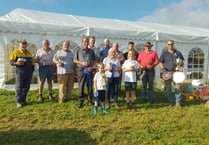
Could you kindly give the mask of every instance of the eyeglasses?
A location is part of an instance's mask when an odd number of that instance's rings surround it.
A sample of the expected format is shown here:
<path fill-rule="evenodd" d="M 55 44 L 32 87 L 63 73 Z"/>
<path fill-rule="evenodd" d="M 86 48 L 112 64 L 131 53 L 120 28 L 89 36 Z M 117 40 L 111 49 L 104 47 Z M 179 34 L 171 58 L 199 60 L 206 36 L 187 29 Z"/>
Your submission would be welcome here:
<path fill-rule="evenodd" d="M 171 44 L 166 44 L 169 45 L 175 45 L 173 43 Z"/>

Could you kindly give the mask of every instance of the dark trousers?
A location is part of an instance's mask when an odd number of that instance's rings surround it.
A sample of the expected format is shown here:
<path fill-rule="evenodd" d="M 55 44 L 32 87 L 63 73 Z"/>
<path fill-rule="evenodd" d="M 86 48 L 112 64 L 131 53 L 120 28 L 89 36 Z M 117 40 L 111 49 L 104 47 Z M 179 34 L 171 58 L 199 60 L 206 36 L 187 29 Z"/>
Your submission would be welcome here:
<path fill-rule="evenodd" d="M 115 77 L 117 78 L 114 78 L 113 77 L 112 82 L 108 81 L 107 92 L 107 102 L 110 103 L 110 96 L 112 95 L 114 99 L 114 103 L 118 103 L 118 89 L 119 77 Z"/>
<path fill-rule="evenodd" d="M 144 72 L 143 71 L 142 84 L 142 88 L 141 97 L 141 101 L 144 102 L 146 101 L 147 91 L 147 85 L 148 87 L 148 93 L 149 101 L 152 102 L 153 102 L 154 96 L 154 84 L 155 74 L 155 70 L 153 69 L 151 70 L 143 70 Z"/>
<path fill-rule="evenodd" d="M 85 97 L 83 96 L 85 96 L 84 92 L 85 86 L 87 83 L 87 78 L 83 71 L 82 70 L 78 72 L 78 84 L 79 82 L 78 91 L 78 102 L 81 106 L 83 104 Z M 93 90 L 93 75 L 91 71 L 90 74 L 91 85 L 87 86 L 85 87 L 87 87 L 87 91 L 88 101 L 91 102 L 92 102 Z"/>
<path fill-rule="evenodd" d="M 15 84 L 16 96 L 16 102 L 18 103 L 22 103 L 26 102 L 26 97 L 28 92 L 30 88 L 30 84 L 33 73 L 33 69 L 28 69 L 24 70 L 20 69 L 16 69 L 16 80 Z"/>

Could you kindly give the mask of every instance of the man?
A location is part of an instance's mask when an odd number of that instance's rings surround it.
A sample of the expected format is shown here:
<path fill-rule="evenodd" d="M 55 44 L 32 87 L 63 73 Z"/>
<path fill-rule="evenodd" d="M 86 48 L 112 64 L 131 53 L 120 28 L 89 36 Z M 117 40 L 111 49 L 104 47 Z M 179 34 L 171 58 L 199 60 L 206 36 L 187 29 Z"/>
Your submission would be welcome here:
<path fill-rule="evenodd" d="M 26 100 L 26 97 L 28 92 L 30 88 L 30 84 L 34 69 L 34 58 L 31 53 L 27 50 L 27 41 L 25 40 L 21 40 L 19 43 L 19 49 L 14 50 L 11 55 L 10 58 L 10 63 L 11 65 L 16 67 L 16 79 L 15 83 L 16 97 L 16 104 L 17 108 L 19 108 L 23 106 L 28 104 Z"/>
<path fill-rule="evenodd" d="M 176 69 L 177 67 L 177 60 L 181 60 L 183 63 L 184 58 L 181 52 L 175 49 L 174 48 L 174 41 L 172 40 L 168 40 L 167 43 L 167 50 L 162 52 L 159 62 L 160 68 L 164 71 L 162 72 L 167 71 L 172 73 L 176 71 L 180 71 L 182 72 L 183 70 L 183 65 L 180 67 L 178 67 L 178 70 Z M 175 98 L 173 97 L 172 92 L 172 78 L 165 80 L 165 87 L 167 95 L 168 100 L 169 102 L 169 106 L 173 106 L 175 101 L 177 106 L 180 106 L 181 104 L 181 99 L 180 86 L 179 84 L 175 84 Z"/>
<path fill-rule="evenodd" d="M 42 44 L 42 48 L 38 50 L 35 56 L 35 61 L 38 63 L 39 67 L 39 80 L 40 78 L 39 87 L 39 95 L 38 100 L 39 102 L 43 101 L 43 92 L 45 80 L 47 79 L 48 89 L 48 96 L 49 100 L 51 100 L 53 99 L 52 92 L 52 81 L 54 73 L 55 66 L 54 65 L 53 61 L 53 57 L 55 53 L 56 52 L 49 47 L 50 43 L 49 40 L 43 40 Z"/>
<path fill-rule="evenodd" d="M 77 65 L 77 71 L 79 87 L 78 90 L 78 108 L 82 108 L 83 107 L 84 99 L 84 87 L 86 82 L 88 94 L 88 103 L 91 107 L 93 105 L 92 101 L 93 91 L 93 87 L 92 89 L 93 83 L 93 74 L 92 72 L 94 64 L 96 59 L 95 54 L 93 50 L 88 48 L 89 40 L 87 36 L 84 36 L 82 39 L 82 48 L 78 49 L 75 54 L 74 61 Z"/>
<path fill-rule="evenodd" d="M 94 51 L 96 59 L 93 66 L 93 72 L 92 70 L 93 76 L 92 78 L 93 78 L 96 72 L 97 66 L 98 61 L 99 63 L 99 51 L 97 47 L 95 46 L 96 38 L 93 36 L 92 35 L 89 39 L 89 47 L 88 45 L 89 49 L 92 49 Z"/>
<path fill-rule="evenodd" d="M 128 48 L 127 52 L 124 53 L 124 59 L 127 60 L 128 58 L 127 59 L 128 55 L 128 51 L 131 50 L 135 52 L 135 59 L 136 61 L 138 57 L 138 53 L 135 49 L 134 46 L 134 42 L 132 41 L 131 40 L 128 44 Z"/>
<path fill-rule="evenodd" d="M 105 38 L 107 39 L 104 39 L 103 44 L 104 42 L 104 45 L 101 50 L 100 53 L 100 61 L 103 62 L 104 58 L 108 56 L 108 52 L 110 48 L 111 48 L 109 39 Z"/>
<path fill-rule="evenodd" d="M 112 48 L 114 48 L 116 52 L 116 56 L 120 61 L 121 65 L 121 67 L 124 61 L 124 56 L 122 52 L 120 51 L 119 50 L 119 45 L 116 41 L 114 44 L 113 42 Z"/>
<path fill-rule="evenodd" d="M 121 67 L 124 61 L 124 57 L 122 52 L 120 51 L 119 50 L 119 45 L 116 41 L 114 44 L 113 42 L 112 48 L 116 49 L 115 50 L 115 53 L 117 54 L 115 54 L 118 59 L 119 59 L 121 65 Z M 123 95 L 121 93 L 121 86 L 122 76 L 122 72 L 119 72 L 120 74 L 118 85 L 118 92 L 119 96 Z"/>
<path fill-rule="evenodd" d="M 159 61 L 158 56 L 156 52 L 152 50 L 151 49 L 153 45 L 151 42 L 148 42 L 144 43 L 144 51 L 142 51 L 139 55 L 137 60 L 139 64 L 140 67 L 143 74 L 142 79 L 142 85 L 141 100 L 142 102 L 146 102 L 146 96 L 147 84 L 149 89 L 148 91 L 149 101 L 151 103 L 152 103 L 154 98 L 154 88 L 155 72 L 155 68 Z"/>
<path fill-rule="evenodd" d="M 53 58 L 53 62 L 56 64 L 57 68 L 57 74 L 59 91 L 59 95 L 58 102 L 61 103 L 66 102 L 70 100 L 72 96 L 72 92 L 74 83 L 74 55 L 69 49 L 70 45 L 70 41 L 66 41 L 65 39 L 62 44 L 62 49 L 57 51 L 54 56 Z"/>
<path fill-rule="evenodd" d="M 98 62 L 99 56 L 99 51 L 97 47 L 95 46 L 96 38 L 93 36 L 92 35 L 89 39 L 89 48 L 93 50 L 95 54 L 96 58 L 97 63 Z"/>

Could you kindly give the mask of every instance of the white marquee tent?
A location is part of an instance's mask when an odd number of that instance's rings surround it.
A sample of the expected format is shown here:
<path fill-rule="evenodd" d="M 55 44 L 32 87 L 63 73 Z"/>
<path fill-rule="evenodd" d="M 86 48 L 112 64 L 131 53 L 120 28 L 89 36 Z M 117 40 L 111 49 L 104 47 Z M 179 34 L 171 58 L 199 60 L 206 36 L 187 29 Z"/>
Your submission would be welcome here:
<path fill-rule="evenodd" d="M 209 36 L 209 29 L 176 25 L 166 25 L 162 24 L 128 21 L 113 19 L 107 19 L 87 17 L 64 14 L 51 13 L 47 12 L 37 11 L 22 9 L 16 9 L 0 17 L 0 88 L 3 89 L 7 88 L 6 84 L 8 76 L 14 76 L 14 71 L 8 71 L 10 68 L 8 60 L 11 51 L 17 47 L 17 40 L 25 38 L 35 49 L 31 51 L 34 53 L 39 48 L 41 48 L 41 43 L 43 39 L 48 39 L 51 43 L 51 47 L 54 48 L 64 40 L 69 40 L 80 46 L 82 36 L 84 35 L 96 37 L 96 45 L 100 46 L 105 38 L 110 38 L 111 43 L 118 42 L 122 51 L 126 50 L 129 41 L 133 41 L 138 48 L 142 49 L 142 45 L 145 41 L 149 41 L 154 44 L 153 48 L 160 55 L 161 51 L 165 48 L 167 39 L 171 39 L 175 41 L 175 47 L 183 53 L 185 60 L 185 74 L 201 73 L 203 75 L 202 79 L 206 79 L 208 72 Z M 157 67 L 156 78 L 159 78 L 160 69 Z"/>

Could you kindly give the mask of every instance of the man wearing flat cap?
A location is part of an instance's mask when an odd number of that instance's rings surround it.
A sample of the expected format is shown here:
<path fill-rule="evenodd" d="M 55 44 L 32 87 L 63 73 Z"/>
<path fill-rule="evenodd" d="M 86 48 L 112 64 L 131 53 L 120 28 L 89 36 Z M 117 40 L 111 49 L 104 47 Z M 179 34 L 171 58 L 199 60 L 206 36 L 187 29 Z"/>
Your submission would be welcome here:
<path fill-rule="evenodd" d="M 22 40 L 20 41 L 19 42 L 19 48 L 14 50 L 11 55 L 10 58 L 10 64 L 16 68 L 16 78 L 15 82 L 16 98 L 16 102 L 17 108 L 22 107 L 22 106 L 27 104 L 26 99 L 26 97 L 30 87 L 30 82 L 33 74 L 34 68 L 34 58 L 31 53 L 27 50 L 27 42 L 26 40 Z"/>
<path fill-rule="evenodd" d="M 155 71 L 155 67 L 158 63 L 159 61 L 158 56 L 156 52 L 152 50 L 151 49 L 153 45 L 151 42 L 145 42 L 144 45 L 144 51 L 142 51 L 139 55 L 137 60 L 141 68 L 142 74 L 143 74 L 142 79 L 142 85 L 141 100 L 142 102 L 146 102 L 146 98 L 147 84 L 148 86 L 148 92 L 149 102 L 152 103 L 154 98 L 154 87 Z"/>

